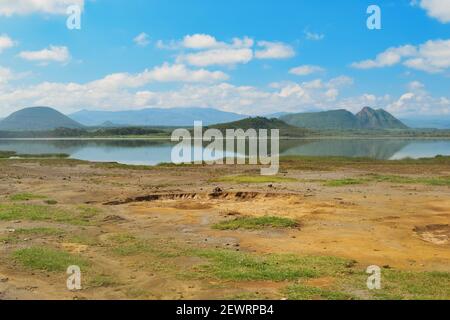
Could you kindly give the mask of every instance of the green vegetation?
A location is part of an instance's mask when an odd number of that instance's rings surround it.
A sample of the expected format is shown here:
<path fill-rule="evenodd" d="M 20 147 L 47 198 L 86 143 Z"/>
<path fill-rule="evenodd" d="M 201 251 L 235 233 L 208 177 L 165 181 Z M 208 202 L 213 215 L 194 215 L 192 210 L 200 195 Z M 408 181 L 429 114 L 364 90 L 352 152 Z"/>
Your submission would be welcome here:
<path fill-rule="evenodd" d="M 30 193 L 18 193 L 20 194 L 15 194 L 10 196 L 10 200 L 13 201 L 26 201 L 42 199 L 46 199 L 48 197 L 41 195 L 37 195 Z"/>
<path fill-rule="evenodd" d="M 309 130 L 290 125 L 285 122 L 278 119 L 269 119 L 261 117 L 257 117 L 253 118 L 249 118 L 233 122 L 221 124 L 210 126 L 206 129 L 217 129 L 223 132 L 224 136 L 227 129 L 235 130 L 240 129 L 246 131 L 250 129 L 254 129 L 258 132 L 259 129 L 278 129 L 280 132 L 280 137 L 305 137 L 309 132 Z"/>
<path fill-rule="evenodd" d="M 0 237 L 0 242 L 11 244 L 16 244 L 22 241 L 29 240 L 30 237 L 42 238 L 47 237 L 58 237 L 64 235 L 64 231 L 59 229 L 53 228 L 31 228 L 29 229 L 18 229 L 13 232 L 9 232 L 7 236 Z"/>
<path fill-rule="evenodd" d="M 372 182 L 378 182 L 382 183 L 384 182 L 396 184 L 417 184 L 435 186 L 450 186 L 450 177 L 412 177 L 393 175 L 384 175 L 373 174 L 359 178 L 338 179 L 325 181 L 324 185 L 330 187 L 336 187 L 352 185 L 357 185 L 364 184 Z"/>
<path fill-rule="evenodd" d="M 230 221 L 221 222 L 213 226 L 213 228 L 221 230 L 235 230 L 240 229 L 255 230 L 267 228 L 293 228 L 298 227 L 298 223 L 291 219 L 279 217 L 267 216 L 254 218 L 252 217 L 240 217 Z"/>
<path fill-rule="evenodd" d="M 91 287 L 95 288 L 104 287 L 114 287 L 122 284 L 114 277 L 109 275 L 103 274 L 98 274 L 93 276 L 88 280 L 88 286 Z"/>
<path fill-rule="evenodd" d="M 60 250 L 41 247 L 32 247 L 30 248 L 20 249 L 15 251 L 12 255 L 13 259 L 26 268 L 33 270 L 56 272 L 64 272 L 70 265 L 87 266 L 88 262 L 82 258 Z"/>
<path fill-rule="evenodd" d="M 281 171 L 292 170 L 325 171 L 333 171 L 342 168 L 346 168 L 368 170 L 375 172 L 379 172 L 408 173 L 416 174 L 419 173 L 441 172 L 450 165 L 450 156 L 437 156 L 433 158 L 412 159 L 392 160 L 379 160 L 370 158 L 334 157 L 291 156 L 280 157 Z"/>
<path fill-rule="evenodd" d="M 165 138 L 170 137 L 170 129 L 163 129 L 143 127 L 122 127 L 120 128 L 108 128 L 90 129 L 64 128 L 59 128 L 51 130 L 41 131 L 0 131 L 0 138 L 105 138 L 118 137 L 116 138 L 124 137 L 128 138 L 151 137 Z"/>
<path fill-rule="evenodd" d="M 65 234 L 66 233 L 62 230 L 55 228 L 43 227 L 38 228 L 20 229 L 15 230 L 14 235 L 37 236 L 61 236 Z"/>
<path fill-rule="evenodd" d="M 255 183 L 255 184 L 262 183 L 275 183 L 292 182 L 296 182 L 297 180 L 298 179 L 276 176 L 260 176 L 262 175 L 254 176 L 239 175 L 237 176 L 227 176 L 221 177 L 214 179 L 211 180 L 211 182 L 217 182 L 234 183 L 241 184 L 246 183 L 250 184 Z"/>
<path fill-rule="evenodd" d="M 258 255 L 227 250 L 209 250 L 194 250 L 193 253 L 197 256 L 208 260 L 209 263 L 195 267 L 196 275 L 208 278 L 214 277 L 225 280 L 242 281 L 282 281 L 315 278 L 326 275 L 336 275 L 345 271 L 345 267 L 348 262 L 343 259 L 328 257 L 300 257 L 292 255 Z"/>
<path fill-rule="evenodd" d="M 325 182 L 324 186 L 335 187 L 346 186 L 350 185 L 354 185 L 363 184 L 367 182 L 367 179 L 335 179 L 337 180 L 332 180 Z"/>
<path fill-rule="evenodd" d="M 53 159 L 51 158 L 62 159 L 67 158 L 70 156 L 67 154 L 58 153 L 52 154 L 17 154 L 16 152 L 12 151 L 0 151 L 0 159 L 18 158 L 27 159 L 49 159 L 47 158 Z"/>
<path fill-rule="evenodd" d="M 370 175 L 368 178 L 378 182 L 386 182 L 402 184 L 420 184 L 436 186 L 450 186 L 450 177 L 433 177 L 427 178 L 423 177 L 415 178 L 402 176 L 390 175 Z"/>
<path fill-rule="evenodd" d="M 297 285 L 292 285 L 286 288 L 284 292 L 289 300 L 352 300 L 356 299 L 356 297 L 344 292 L 339 291 L 335 290 L 329 290 L 315 287 L 296 284 Z"/>
<path fill-rule="evenodd" d="M 392 270 L 383 270 L 382 286 L 382 290 L 374 292 L 375 298 L 391 300 L 398 299 L 418 300 L 439 299 L 446 300 L 450 299 L 450 273 L 446 272 L 419 272 Z"/>
<path fill-rule="evenodd" d="M 0 220 L 7 221 L 19 220 L 42 221 L 65 223 L 76 225 L 89 225 L 99 210 L 84 208 L 78 208 L 78 210 L 70 211 L 54 207 L 39 205 L 9 204 L 0 204 Z"/>
<path fill-rule="evenodd" d="M 341 130 L 362 129 L 370 130 L 377 129 L 408 129 L 408 127 L 389 113 L 382 109 L 376 110 L 366 107 L 355 115 L 346 110 L 334 110 L 321 112 L 290 114 L 284 116 L 279 119 L 293 126 L 318 130 L 324 130 L 337 129 Z"/>

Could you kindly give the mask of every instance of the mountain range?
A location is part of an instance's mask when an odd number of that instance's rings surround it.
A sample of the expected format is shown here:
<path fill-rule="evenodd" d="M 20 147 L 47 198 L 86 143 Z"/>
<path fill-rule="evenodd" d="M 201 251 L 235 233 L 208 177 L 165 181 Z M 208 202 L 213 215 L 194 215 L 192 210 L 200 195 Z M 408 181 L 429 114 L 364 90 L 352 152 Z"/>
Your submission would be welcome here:
<path fill-rule="evenodd" d="M 332 111 L 291 114 L 282 113 L 274 115 L 269 119 L 265 117 L 258 117 L 254 118 L 244 115 L 211 109 L 199 108 L 147 109 L 132 111 L 109 112 L 105 111 L 90 111 L 84 110 L 67 116 L 50 107 L 31 107 L 15 112 L 6 118 L 0 121 L 0 131 L 47 131 L 59 128 L 78 129 L 88 129 L 88 127 L 104 127 L 108 128 L 132 126 L 137 127 L 173 127 L 185 127 L 192 126 L 195 121 L 203 121 L 203 126 L 230 127 L 242 126 L 242 129 L 251 128 L 282 128 L 284 132 L 293 131 L 296 136 L 304 134 L 305 129 L 320 130 L 385 129 L 407 129 L 408 127 L 389 113 L 381 109 L 375 110 L 365 106 L 357 115 L 345 110 L 332 110 Z"/>
<path fill-rule="evenodd" d="M 147 109 L 111 112 L 112 111 L 93 111 L 83 110 L 69 115 L 70 118 L 86 126 L 177 126 L 192 126 L 195 120 L 202 120 L 204 125 L 209 125 L 230 122 L 248 118 L 248 116 L 235 113 L 221 111 L 209 108 L 174 108 L 170 109 L 148 108 Z"/>

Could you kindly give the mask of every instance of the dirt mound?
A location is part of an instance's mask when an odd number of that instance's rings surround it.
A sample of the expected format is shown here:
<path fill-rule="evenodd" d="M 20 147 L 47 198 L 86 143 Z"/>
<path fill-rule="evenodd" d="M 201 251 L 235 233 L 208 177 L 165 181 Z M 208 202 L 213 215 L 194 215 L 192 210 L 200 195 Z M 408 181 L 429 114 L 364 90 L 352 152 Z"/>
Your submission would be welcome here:
<path fill-rule="evenodd" d="M 242 201 L 251 200 L 259 198 L 283 198 L 295 196 L 299 196 L 298 194 L 288 193 L 276 193 L 254 192 L 227 192 L 215 190 L 211 193 L 175 193 L 157 194 L 153 194 L 120 200 L 113 201 L 104 203 L 104 205 L 120 205 L 139 202 L 152 202 L 156 201 L 179 200 L 229 200 Z"/>

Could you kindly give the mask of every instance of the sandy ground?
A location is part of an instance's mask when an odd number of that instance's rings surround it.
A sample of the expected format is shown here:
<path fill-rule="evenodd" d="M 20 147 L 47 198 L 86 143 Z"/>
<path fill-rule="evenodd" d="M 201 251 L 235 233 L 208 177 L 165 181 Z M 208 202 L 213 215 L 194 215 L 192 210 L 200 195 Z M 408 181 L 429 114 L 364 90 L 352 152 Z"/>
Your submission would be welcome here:
<path fill-rule="evenodd" d="M 99 224 L 84 228 L 84 232 L 101 242 L 110 235 L 127 233 L 149 240 L 157 246 L 175 243 L 190 247 L 227 248 L 260 254 L 271 253 L 290 253 L 298 255 L 319 255 L 340 257 L 355 260 L 359 267 L 374 265 L 401 270 L 450 272 L 450 190 L 448 186 L 406 185 L 391 183 L 374 183 L 337 187 L 325 187 L 318 180 L 358 177 L 372 170 L 344 168 L 326 171 L 287 170 L 282 174 L 299 182 L 244 184 L 210 182 L 212 178 L 227 175 L 256 173 L 255 167 L 235 167 L 163 168 L 149 171 L 98 167 L 83 163 L 74 165 L 59 165 L 41 164 L 30 160 L 25 162 L 3 162 L 0 166 L 0 200 L 6 204 L 10 195 L 21 193 L 45 195 L 57 201 L 59 206 L 74 206 L 85 205 L 99 208 L 104 216 Z M 138 257 L 116 257 L 106 254 L 104 245 L 94 245 L 44 239 L 30 238 L 24 243 L 15 244 L 3 243 L 0 248 L 0 298 L 6 299 L 212 299 L 229 297 L 246 291 L 258 293 L 260 297 L 283 298 L 279 291 L 285 284 L 268 281 L 227 282 L 199 279 L 184 279 L 157 268 L 145 268 Z M 121 285 L 89 288 L 76 292 L 68 291 L 65 286 L 66 275 L 20 268 L 10 257 L 13 250 L 35 244 L 52 244 L 72 253 L 82 254 L 95 261 L 104 271 L 121 279 Z M 300 228 L 283 230 L 271 229 L 252 231 L 239 230 L 221 231 L 210 227 L 236 213 L 248 216 L 278 216 L 292 218 L 299 222 Z M 46 221 L 0 221 L 0 235 L 7 235 L 10 230 L 28 227 L 56 226 Z M 188 269 L 200 261 L 195 257 L 179 257 L 176 262 L 180 268 Z M 223 190 L 216 196 L 210 196 L 216 186 Z M 69 232 L 75 226 L 59 225 Z M 318 279 L 315 284 L 319 286 L 328 279 Z M 43 200 L 32 200 L 27 203 L 41 203 Z M 148 290 L 136 290 L 136 284 Z M 443 168 L 441 174 L 448 174 L 448 169 Z"/>

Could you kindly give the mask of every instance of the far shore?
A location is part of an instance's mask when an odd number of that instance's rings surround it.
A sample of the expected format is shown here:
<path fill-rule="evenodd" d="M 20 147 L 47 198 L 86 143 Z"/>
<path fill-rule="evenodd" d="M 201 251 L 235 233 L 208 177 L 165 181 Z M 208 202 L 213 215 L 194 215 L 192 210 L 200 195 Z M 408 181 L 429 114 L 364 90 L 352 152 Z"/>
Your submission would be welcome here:
<path fill-rule="evenodd" d="M 423 137 L 403 136 L 312 136 L 308 137 L 280 137 L 280 140 L 450 140 L 450 136 L 427 136 Z M 171 137 L 166 137 L 53 137 L 45 138 L 41 137 L 37 138 L 0 138 L 3 141 L 120 141 L 118 140 L 127 141 L 139 140 L 158 141 L 171 141 Z"/>

